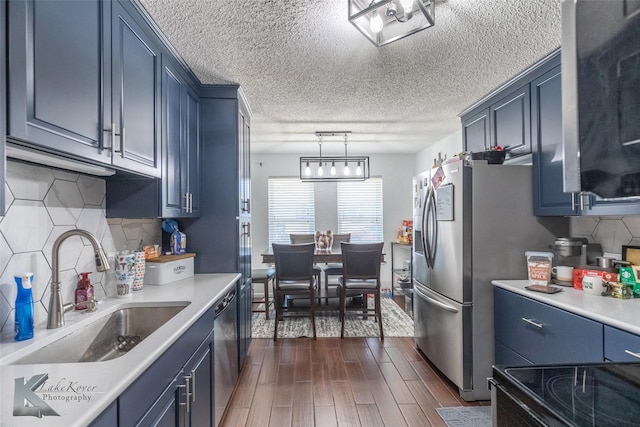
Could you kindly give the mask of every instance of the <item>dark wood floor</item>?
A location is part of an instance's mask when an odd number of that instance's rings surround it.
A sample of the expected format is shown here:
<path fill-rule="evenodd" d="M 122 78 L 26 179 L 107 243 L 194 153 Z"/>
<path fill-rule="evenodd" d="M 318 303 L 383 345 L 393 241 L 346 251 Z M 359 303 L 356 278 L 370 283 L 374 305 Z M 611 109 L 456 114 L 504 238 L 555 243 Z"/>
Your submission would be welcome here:
<path fill-rule="evenodd" d="M 377 338 L 319 338 L 315 341 L 309 338 L 281 339 L 274 343 L 272 339 L 253 339 L 246 362 L 223 422 L 221 426 L 296 426 L 372 426 L 446 426 L 434 409 L 440 407 L 486 405 L 490 402 L 467 403 L 460 398 L 454 385 L 441 375 L 430 363 L 426 362 L 416 348 L 412 337 L 399 338 L 386 338 L 383 343 Z"/>

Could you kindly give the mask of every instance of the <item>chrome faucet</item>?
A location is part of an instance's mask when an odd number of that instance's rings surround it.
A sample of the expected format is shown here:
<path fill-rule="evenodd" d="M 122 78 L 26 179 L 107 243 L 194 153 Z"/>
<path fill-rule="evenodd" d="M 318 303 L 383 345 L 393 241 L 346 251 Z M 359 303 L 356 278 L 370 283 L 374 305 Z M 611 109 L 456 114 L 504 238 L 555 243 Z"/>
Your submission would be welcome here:
<path fill-rule="evenodd" d="M 49 303 L 49 307 L 47 325 L 47 329 L 61 328 L 64 324 L 64 313 L 74 306 L 70 305 L 67 310 L 63 305 L 60 287 L 59 270 L 59 249 L 62 243 L 68 238 L 72 236 L 80 236 L 86 238 L 92 245 L 94 252 L 96 268 L 98 272 L 103 272 L 109 269 L 109 263 L 106 255 L 101 245 L 93 234 L 81 229 L 73 229 L 63 233 L 55 240 L 52 250 L 52 270 L 51 295 Z"/>

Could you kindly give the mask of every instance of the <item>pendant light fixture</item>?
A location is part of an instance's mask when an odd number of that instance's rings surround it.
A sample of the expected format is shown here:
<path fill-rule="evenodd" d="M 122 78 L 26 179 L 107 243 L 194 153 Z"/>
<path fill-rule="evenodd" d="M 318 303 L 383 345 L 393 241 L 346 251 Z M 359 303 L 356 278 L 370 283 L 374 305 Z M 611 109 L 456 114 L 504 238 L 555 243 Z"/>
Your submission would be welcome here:
<path fill-rule="evenodd" d="M 300 157 L 300 179 L 303 181 L 325 181 L 329 182 L 347 180 L 365 180 L 370 177 L 368 156 L 348 156 L 348 138 L 351 133 L 350 131 L 337 131 L 335 132 L 314 132 L 318 139 L 319 151 L 319 157 Z M 342 137 L 344 145 L 344 156 L 322 156 L 323 137 Z M 329 173 L 325 175 L 323 166 L 331 165 Z M 353 167 L 355 167 L 355 174 L 351 172 Z M 314 165 L 318 166 L 314 174 Z M 336 164 L 341 167 L 337 169 Z"/>
<path fill-rule="evenodd" d="M 348 0 L 349 20 L 368 40 L 378 47 L 388 44 L 435 25 L 435 0 Z"/>

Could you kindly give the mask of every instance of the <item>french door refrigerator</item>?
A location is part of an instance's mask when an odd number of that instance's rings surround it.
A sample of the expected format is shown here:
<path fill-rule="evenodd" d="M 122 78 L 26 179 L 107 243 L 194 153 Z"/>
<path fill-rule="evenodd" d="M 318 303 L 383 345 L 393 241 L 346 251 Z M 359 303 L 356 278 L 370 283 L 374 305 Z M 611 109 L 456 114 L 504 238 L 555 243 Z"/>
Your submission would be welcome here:
<path fill-rule="evenodd" d="M 414 320 L 416 345 L 433 364 L 458 387 L 461 397 L 467 401 L 491 399 L 486 379 L 491 376 L 494 356 L 493 309 L 493 294 L 491 279 L 527 279 L 527 273 L 524 252 L 528 250 L 547 250 L 558 235 L 568 235 L 568 218 L 538 218 L 533 215 L 531 166 L 518 165 L 491 165 L 484 161 L 455 160 L 416 176 L 413 183 L 414 189 Z"/>

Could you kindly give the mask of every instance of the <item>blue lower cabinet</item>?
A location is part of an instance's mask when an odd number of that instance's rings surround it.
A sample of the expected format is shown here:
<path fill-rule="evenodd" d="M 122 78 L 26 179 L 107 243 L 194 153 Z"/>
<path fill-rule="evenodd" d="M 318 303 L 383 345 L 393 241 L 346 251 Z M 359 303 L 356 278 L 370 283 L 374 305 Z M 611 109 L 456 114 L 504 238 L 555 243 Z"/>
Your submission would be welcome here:
<path fill-rule="evenodd" d="M 118 426 L 191 426 L 205 426 L 213 424 L 213 332 L 214 310 L 212 307 L 134 382 L 118 399 Z"/>
<path fill-rule="evenodd" d="M 513 357 L 505 356 L 506 352 L 497 347 L 499 343 L 520 357 L 534 364 L 577 363 L 600 362 L 604 361 L 603 344 L 603 324 L 548 305 L 500 288 L 494 288 L 494 318 L 496 346 L 496 364 L 508 364 Z"/>
<path fill-rule="evenodd" d="M 618 362 L 640 362 L 640 336 L 605 325 L 604 328 L 604 344 L 605 358 L 607 361 Z"/>

